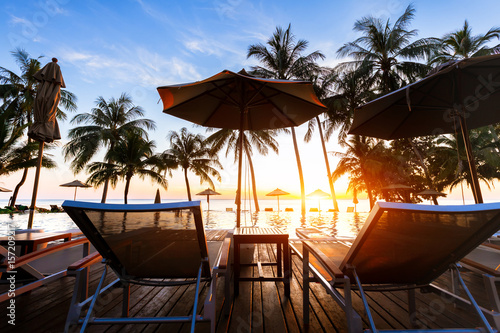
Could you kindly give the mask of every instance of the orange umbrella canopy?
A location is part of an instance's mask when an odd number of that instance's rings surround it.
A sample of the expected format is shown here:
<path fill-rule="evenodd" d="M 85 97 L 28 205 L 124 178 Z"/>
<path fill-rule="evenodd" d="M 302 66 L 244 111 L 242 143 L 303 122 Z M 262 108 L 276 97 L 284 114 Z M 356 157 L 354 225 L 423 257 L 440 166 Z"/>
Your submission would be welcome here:
<path fill-rule="evenodd" d="M 326 111 L 326 107 L 318 99 L 310 82 L 259 78 L 250 75 L 243 70 L 237 73 L 225 70 L 204 80 L 192 83 L 160 87 L 156 88 L 163 102 L 163 108 L 165 113 L 187 120 L 202 126 L 229 129 L 238 129 L 241 135 L 244 130 L 252 130 L 275 129 L 298 126 L 303 123 Z M 236 226 L 240 227 L 241 213 L 241 182 L 242 158 L 241 152 L 238 157 L 238 180 L 236 200 L 237 208 L 237 221 Z M 243 151 L 243 140 L 238 140 L 239 152 Z"/>
<path fill-rule="evenodd" d="M 287 195 L 291 194 L 289 193 L 278 188 L 273 191 L 265 195 L 268 196 L 277 196 L 283 195 Z"/>

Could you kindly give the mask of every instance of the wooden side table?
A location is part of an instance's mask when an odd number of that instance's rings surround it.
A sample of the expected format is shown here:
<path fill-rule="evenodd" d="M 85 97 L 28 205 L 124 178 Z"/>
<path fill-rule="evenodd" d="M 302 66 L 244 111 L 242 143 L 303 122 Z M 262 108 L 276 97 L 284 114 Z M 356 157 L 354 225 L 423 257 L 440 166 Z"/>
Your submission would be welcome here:
<path fill-rule="evenodd" d="M 276 228 L 265 228 L 243 227 L 241 228 L 235 228 L 233 236 L 234 246 L 234 273 L 235 277 L 234 286 L 234 293 L 236 297 L 239 292 L 239 281 L 284 281 L 285 295 L 290 296 L 290 255 L 288 243 L 289 235 Z M 260 263 L 240 264 L 240 244 L 269 244 L 276 244 L 277 250 L 277 262 L 269 263 Z M 244 265 L 257 266 L 259 271 L 259 277 L 240 277 L 240 267 Z M 277 265 L 277 277 L 263 277 L 262 265 Z"/>
<path fill-rule="evenodd" d="M 21 247 L 21 251 L 20 256 L 27 254 L 37 250 L 38 245 L 48 243 L 48 242 L 60 239 L 64 239 L 65 242 L 70 241 L 72 237 L 72 233 L 55 233 L 57 232 L 38 233 L 26 232 L 28 233 L 16 234 L 15 237 L 15 245 Z M 8 245 L 9 242 L 8 237 L 0 237 L 0 246 Z"/>

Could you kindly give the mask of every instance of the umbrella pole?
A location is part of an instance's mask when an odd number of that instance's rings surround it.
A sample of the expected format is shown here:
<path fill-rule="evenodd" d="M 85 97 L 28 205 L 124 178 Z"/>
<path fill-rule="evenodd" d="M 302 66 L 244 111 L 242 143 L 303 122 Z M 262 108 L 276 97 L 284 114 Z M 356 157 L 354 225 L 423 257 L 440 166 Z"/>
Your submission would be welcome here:
<path fill-rule="evenodd" d="M 36 201 L 38 185 L 39 183 L 40 170 L 42 165 L 43 154 L 44 142 L 42 141 L 43 142 L 39 142 L 39 147 L 38 158 L 35 176 L 34 184 L 31 203 L 30 208 L 28 223 L 28 229 L 32 229 L 33 223 L 34 213 Z"/>
<path fill-rule="evenodd" d="M 74 199 L 75 202 L 76 200 L 77 187 L 75 185 Z"/>
<path fill-rule="evenodd" d="M 477 170 L 473 154 L 467 127 L 465 121 L 462 114 L 459 114 L 460 125 L 465 147 L 468 161 L 471 174 L 471 179 L 474 198 L 476 204 L 483 203 L 483 200 L 479 184 Z"/>
<path fill-rule="evenodd" d="M 244 112 L 241 112 L 241 120 L 239 140 L 239 146 L 238 167 L 238 179 L 237 200 L 237 222 L 236 227 L 238 228 L 240 227 L 241 219 L 241 182 L 242 164 L 242 160 L 243 138 L 243 128 Z"/>

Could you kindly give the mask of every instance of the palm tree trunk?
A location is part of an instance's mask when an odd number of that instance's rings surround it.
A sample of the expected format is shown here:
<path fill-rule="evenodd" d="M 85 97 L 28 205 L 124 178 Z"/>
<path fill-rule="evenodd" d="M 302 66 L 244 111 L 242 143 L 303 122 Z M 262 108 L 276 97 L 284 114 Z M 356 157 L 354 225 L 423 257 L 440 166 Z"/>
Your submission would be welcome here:
<path fill-rule="evenodd" d="M 331 172 L 327 153 L 324 138 L 323 136 L 322 125 L 318 116 L 316 116 L 316 120 L 317 120 L 320 137 L 325 161 L 327 172 L 327 177 L 328 177 L 331 194 L 335 211 L 339 211 L 338 204 L 336 198 L 335 192 L 334 185 Z"/>
<path fill-rule="evenodd" d="M 253 165 L 251 157 L 249 152 L 247 148 L 247 146 L 245 146 L 245 151 L 248 159 L 251 176 L 252 182 L 253 197 L 254 197 L 255 208 L 256 212 L 259 212 L 260 210 L 258 202 L 256 187 L 255 177 Z"/>
<path fill-rule="evenodd" d="M 294 127 L 291 127 L 292 136 L 293 140 L 294 148 L 296 157 L 300 183 L 301 193 L 301 213 L 304 217 L 306 212 L 305 201 L 305 191 L 303 175 L 298 147 Z"/>
<path fill-rule="evenodd" d="M 23 173 L 22 177 L 20 181 L 16 186 L 13 192 L 12 198 L 10 203 L 11 207 L 14 207 L 17 199 L 18 193 L 21 187 L 25 182 L 27 177 L 28 169 L 29 168 L 25 168 L 23 171 Z"/>
<path fill-rule="evenodd" d="M 189 170 L 185 169 L 184 170 L 184 176 L 186 184 L 187 191 L 188 197 L 188 201 L 192 201 L 191 197 L 189 181 L 188 180 L 188 176 L 187 171 Z"/>
<path fill-rule="evenodd" d="M 412 148 L 418 159 L 420 164 L 424 171 L 425 177 L 426 177 L 429 188 L 433 188 L 433 184 L 428 169 L 423 160 L 423 158 L 419 151 L 413 142 L 412 138 L 408 138 L 408 140 Z M 434 205 L 438 205 L 438 202 L 436 196 L 432 196 L 433 201 Z"/>
<path fill-rule="evenodd" d="M 11 203 L 10 202 L 11 207 L 15 207 L 15 204 L 17 199 L 18 193 L 22 185 L 24 184 L 27 177 L 28 169 L 30 168 L 24 168 L 22 177 L 20 181 L 16 186 L 13 193 Z M 32 139 L 28 137 L 27 144 L 29 145 L 32 140 Z M 27 156 L 27 160 L 29 160 L 31 158 L 31 154 L 29 153 Z M 30 116 L 30 113 L 28 113 L 28 116 Z"/>
<path fill-rule="evenodd" d="M 127 176 L 126 181 L 126 183 L 124 193 L 124 203 L 127 204 L 128 204 L 127 198 L 128 198 L 129 187 L 131 178 L 131 176 Z"/>
<path fill-rule="evenodd" d="M 101 200 L 101 203 L 105 203 L 106 201 L 107 194 L 109 185 L 109 179 L 110 178 L 106 179 L 105 184 L 104 182 L 103 192 Z"/>

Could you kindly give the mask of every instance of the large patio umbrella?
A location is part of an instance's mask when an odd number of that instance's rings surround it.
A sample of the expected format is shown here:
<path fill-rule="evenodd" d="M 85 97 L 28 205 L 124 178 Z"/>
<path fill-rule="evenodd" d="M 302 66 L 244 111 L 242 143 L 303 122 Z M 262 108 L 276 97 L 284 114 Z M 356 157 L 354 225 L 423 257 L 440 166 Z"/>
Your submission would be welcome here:
<path fill-rule="evenodd" d="M 75 188 L 74 195 L 74 200 L 76 200 L 76 196 L 77 190 L 78 187 L 87 188 L 92 186 L 77 180 L 73 180 L 75 181 L 59 185 L 62 187 L 73 187 Z"/>
<path fill-rule="evenodd" d="M 38 162 L 36 170 L 32 198 L 28 223 L 28 229 L 32 228 L 35 207 L 40 173 L 43 155 L 44 142 L 52 142 L 61 138 L 56 118 L 57 110 L 60 98 L 60 89 L 66 87 L 56 58 L 52 58 L 52 62 L 49 63 L 32 76 L 39 81 L 33 109 L 34 122 L 30 127 L 28 131 L 28 136 L 33 139 L 39 142 Z"/>
<path fill-rule="evenodd" d="M 332 196 L 330 194 L 325 192 L 320 189 L 318 189 L 314 191 L 307 195 L 307 197 L 316 198 L 318 199 L 318 209 L 320 212 L 320 199 L 323 197 L 328 197 Z"/>
<path fill-rule="evenodd" d="M 277 197 L 278 207 L 278 212 L 280 211 L 279 204 L 279 196 L 282 195 L 287 195 L 291 194 L 278 188 L 273 191 L 266 194 L 266 196 L 275 196 Z"/>
<path fill-rule="evenodd" d="M 468 130 L 500 122 L 500 55 L 488 55 L 448 63 L 429 73 L 427 77 L 384 96 L 362 106 L 355 110 L 353 123 L 349 133 L 375 137 L 389 140 L 402 138 L 460 132 L 463 136 L 472 177 L 472 187 L 476 203 L 483 202 L 478 180 L 476 168 L 468 134 Z"/>
<path fill-rule="evenodd" d="M 237 204 L 237 227 L 240 227 L 241 203 L 241 187 L 242 151 L 243 144 L 242 137 L 243 131 L 250 130 L 276 129 L 297 126 L 324 112 L 327 108 L 317 99 L 310 82 L 267 79 L 252 77 L 243 70 L 238 73 L 225 70 L 204 80 L 192 83 L 178 85 L 159 87 L 157 89 L 163 102 L 164 112 L 203 126 L 230 129 L 236 129 L 240 131 L 238 155 L 238 185 L 236 198 Z"/>
<path fill-rule="evenodd" d="M 206 195 L 207 199 L 208 209 L 209 211 L 209 199 L 210 195 L 221 195 L 221 194 L 209 188 L 207 188 L 207 189 L 203 191 L 196 194 L 197 195 Z"/>

